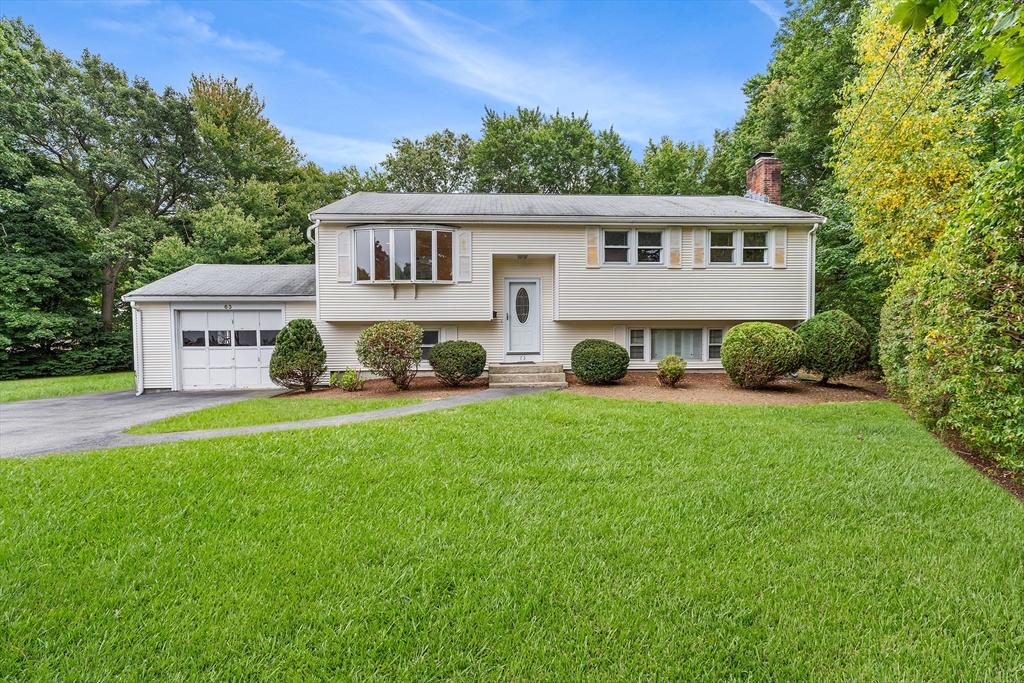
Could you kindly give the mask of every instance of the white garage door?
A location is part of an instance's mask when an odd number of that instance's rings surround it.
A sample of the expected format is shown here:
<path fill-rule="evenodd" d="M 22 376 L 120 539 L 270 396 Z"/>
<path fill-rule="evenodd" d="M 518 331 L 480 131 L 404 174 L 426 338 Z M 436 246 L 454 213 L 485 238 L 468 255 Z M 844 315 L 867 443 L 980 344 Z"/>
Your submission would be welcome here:
<path fill-rule="evenodd" d="M 277 335 L 283 325 L 283 312 L 279 310 L 207 310 L 207 311 L 178 311 L 180 385 L 183 390 L 246 388 L 269 388 L 275 386 L 270 380 L 268 369 Z"/>

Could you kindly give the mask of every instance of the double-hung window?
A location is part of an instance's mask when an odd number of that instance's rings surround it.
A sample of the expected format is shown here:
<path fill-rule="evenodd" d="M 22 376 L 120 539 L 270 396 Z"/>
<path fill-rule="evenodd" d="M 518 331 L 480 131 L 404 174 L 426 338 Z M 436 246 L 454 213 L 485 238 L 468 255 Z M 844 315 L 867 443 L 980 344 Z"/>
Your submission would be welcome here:
<path fill-rule="evenodd" d="M 422 361 L 427 361 L 429 353 L 433 346 L 439 343 L 440 329 L 424 329 L 422 343 L 421 345 Z"/>
<path fill-rule="evenodd" d="M 763 230 L 718 231 L 713 230 L 710 234 L 710 264 L 737 264 L 737 250 L 740 257 L 739 262 L 743 264 L 755 265 L 768 263 L 768 232 Z"/>
<path fill-rule="evenodd" d="M 721 358 L 721 346 L 724 335 L 724 329 L 709 329 L 708 332 L 709 337 L 708 350 L 708 360 L 717 360 Z"/>
<path fill-rule="evenodd" d="M 386 283 L 414 282 L 418 283 L 441 282 L 453 282 L 454 248 L 453 231 L 444 229 L 404 228 L 358 228 L 353 231 L 355 243 L 355 282 Z"/>
<path fill-rule="evenodd" d="M 629 329 L 629 355 L 631 360 L 637 360 L 642 361 L 646 359 L 646 348 L 645 329 Z"/>
<path fill-rule="evenodd" d="M 603 263 L 607 264 L 656 265 L 663 263 L 664 239 L 664 233 L 660 230 L 645 230 L 635 229 L 623 230 L 607 229 L 602 231 L 603 235 Z"/>

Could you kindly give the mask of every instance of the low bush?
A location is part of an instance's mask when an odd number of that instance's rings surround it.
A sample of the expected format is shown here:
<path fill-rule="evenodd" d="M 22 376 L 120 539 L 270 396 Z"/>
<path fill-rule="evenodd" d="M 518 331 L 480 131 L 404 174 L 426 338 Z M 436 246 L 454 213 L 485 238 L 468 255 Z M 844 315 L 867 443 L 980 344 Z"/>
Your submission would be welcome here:
<path fill-rule="evenodd" d="M 571 368 L 573 372 L 580 381 L 587 384 L 608 384 L 617 381 L 627 374 L 629 362 L 629 355 L 625 348 L 611 341 L 596 339 L 585 339 L 573 347 L 571 354 Z"/>
<path fill-rule="evenodd" d="M 803 344 L 799 335 L 793 331 L 779 324 L 763 322 L 751 322 L 738 325 L 730 329 L 724 338 L 721 350 L 722 365 L 733 382 L 745 388 L 756 388 L 764 386 L 783 374 L 796 371 L 800 367 L 803 349 Z"/>
<path fill-rule="evenodd" d="M 658 381 L 662 386 L 673 387 L 682 379 L 685 373 L 686 365 L 686 361 L 678 356 L 670 354 L 664 357 L 658 362 L 657 377 Z"/>
<path fill-rule="evenodd" d="M 864 369 L 870 361 L 871 343 L 869 334 L 863 326 L 842 310 L 831 310 L 817 314 L 798 327 L 796 331 L 803 341 L 803 366 L 822 375 L 821 384 L 827 384 L 829 379 L 848 374 Z"/>
<path fill-rule="evenodd" d="M 419 363 L 422 359 L 422 349 L 423 329 L 411 322 L 402 320 L 377 323 L 362 332 L 357 342 L 356 351 L 360 363 L 379 376 L 390 379 L 398 390 L 406 390 L 416 376 Z"/>
<path fill-rule="evenodd" d="M 363 387 L 365 381 L 359 372 L 347 366 L 343 373 L 334 373 L 332 380 L 332 384 L 339 387 L 348 392 L 360 391 Z"/>
<path fill-rule="evenodd" d="M 310 392 L 326 372 L 326 354 L 320 334 L 310 319 L 296 319 L 289 322 L 278 334 L 269 366 L 270 379 L 276 384 L 294 390 L 300 388 Z"/>
<path fill-rule="evenodd" d="M 439 342 L 430 349 L 428 359 L 435 374 L 442 383 L 448 386 L 456 386 L 473 380 L 481 376 L 486 364 L 486 351 L 478 342 L 458 340 Z"/>

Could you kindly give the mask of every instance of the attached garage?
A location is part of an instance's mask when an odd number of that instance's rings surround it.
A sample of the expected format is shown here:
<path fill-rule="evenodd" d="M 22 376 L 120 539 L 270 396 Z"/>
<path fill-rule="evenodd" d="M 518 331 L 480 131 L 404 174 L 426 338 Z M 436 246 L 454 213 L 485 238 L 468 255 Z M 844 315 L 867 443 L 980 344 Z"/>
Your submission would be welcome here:
<path fill-rule="evenodd" d="M 315 294 L 314 265 L 194 265 L 125 295 L 132 308 L 137 391 L 170 390 L 210 390 L 274 388 L 269 376 L 269 365 L 278 333 L 288 321 L 297 318 L 315 318 Z"/>

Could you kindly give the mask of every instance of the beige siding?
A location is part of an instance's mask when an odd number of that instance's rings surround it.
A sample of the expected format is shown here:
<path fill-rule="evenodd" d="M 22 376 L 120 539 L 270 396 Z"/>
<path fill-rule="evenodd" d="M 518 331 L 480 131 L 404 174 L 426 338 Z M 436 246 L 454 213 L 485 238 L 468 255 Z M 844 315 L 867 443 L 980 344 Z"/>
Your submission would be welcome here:
<path fill-rule="evenodd" d="M 314 301 L 301 301 L 299 302 L 286 302 L 284 309 L 284 315 L 286 324 L 292 320 L 304 318 L 314 320 L 316 319 L 316 306 Z"/>
<path fill-rule="evenodd" d="M 140 302 L 135 305 L 141 315 L 141 340 L 143 375 L 143 389 L 172 389 L 172 356 L 174 348 L 171 336 L 171 311 L 169 303 L 152 303 Z"/>
<path fill-rule="evenodd" d="M 807 227 L 788 227 L 786 267 L 756 266 L 715 266 L 693 269 L 693 229 L 684 226 L 681 231 L 682 267 L 605 266 L 588 268 L 586 227 L 580 226 L 465 226 L 472 231 L 472 281 L 448 285 L 372 285 L 338 281 L 337 233 L 345 228 L 321 226 L 318 236 L 321 320 L 337 322 L 370 322 L 386 319 L 408 319 L 420 322 L 445 323 L 474 321 L 488 326 L 492 311 L 498 311 L 502 304 L 501 277 L 530 274 L 538 255 L 549 255 L 552 272 L 545 278 L 545 286 L 558 293 L 549 300 L 552 318 L 561 321 L 601 321 L 760 320 L 795 321 L 805 318 L 808 292 Z M 501 256 L 532 255 L 524 264 Z M 558 282 L 552 281 L 556 254 Z M 666 232 L 665 248 L 669 247 L 669 236 Z"/>

